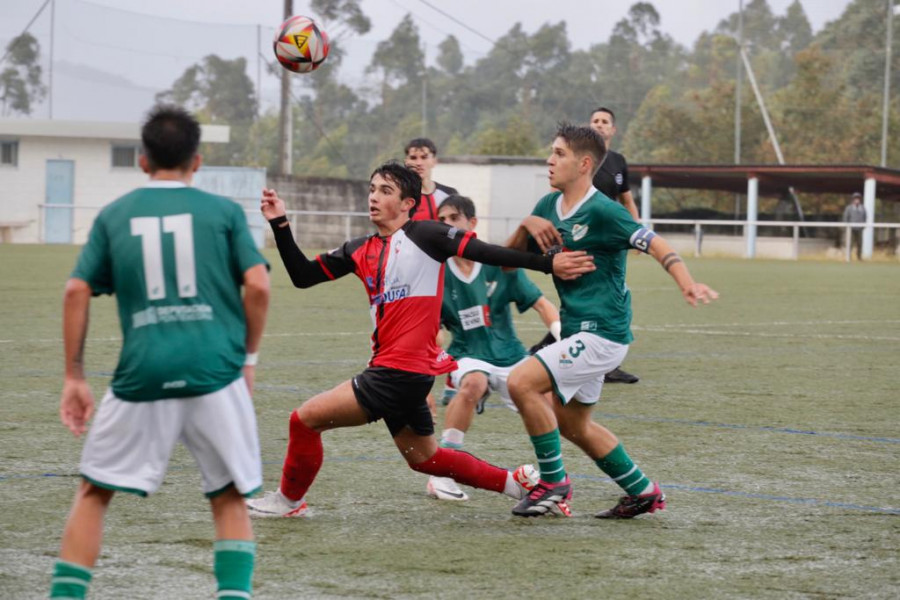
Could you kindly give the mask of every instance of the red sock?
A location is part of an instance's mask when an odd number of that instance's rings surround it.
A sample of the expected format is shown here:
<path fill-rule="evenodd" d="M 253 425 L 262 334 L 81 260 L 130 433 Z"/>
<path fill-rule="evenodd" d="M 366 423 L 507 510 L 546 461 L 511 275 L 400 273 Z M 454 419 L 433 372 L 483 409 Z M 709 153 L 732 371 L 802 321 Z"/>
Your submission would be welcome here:
<path fill-rule="evenodd" d="M 303 498 L 316 476 L 323 462 L 323 448 L 321 440 L 321 434 L 307 427 L 301 420 L 295 410 L 290 416 L 290 428 L 288 448 L 283 467 L 283 473 L 280 486 L 281 493 L 289 499 L 295 501 Z"/>
<path fill-rule="evenodd" d="M 435 476 L 452 478 L 459 483 L 478 488 L 503 493 L 508 475 L 506 470 L 492 465 L 464 451 L 439 447 L 437 451 L 430 459 L 418 464 L 410 465 L 413 470 Z"/>

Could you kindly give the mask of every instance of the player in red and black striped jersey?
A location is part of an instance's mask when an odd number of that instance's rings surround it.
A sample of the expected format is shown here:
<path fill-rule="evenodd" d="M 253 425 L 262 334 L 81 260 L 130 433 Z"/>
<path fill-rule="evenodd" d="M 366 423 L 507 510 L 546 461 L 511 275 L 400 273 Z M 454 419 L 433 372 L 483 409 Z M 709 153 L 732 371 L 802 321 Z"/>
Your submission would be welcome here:
<path fill-rule="evenodd" d="M 417 138 L 408 142 L 404 150 L 405 154 L 405 165 L 419 175 L 422 181 L 421 192 L 421 202 L 410 220 L 417 221 L 438 219 L 438 209 L 444 199 L 453 194 L 458 194 L 457 190 L 451 187 L 443 185 L 432 180 L 432 171 L 437 162 L 437 150 L 435 145 L 429 138 Z"/>
<path fill-rule="evenodd" d="M 591 257 L 577 251 L 539 257 L 478 241 L 472 232 L 462 231 L 439 222 L 410 220 L 421 200 L 419 175 L 398 163 L 388 163 L 375 170 L 370 181 L 369 212 L 378 233 L 349 241 L 337 249 L 309 260 L 297 246 L 285 215 L 284 203 L 273 190 L 264 190 L 261 210 L 271 224 L 281 258 L 295 286 L 305 288 L 353 273 L 362 281 L 368 294 L 373 321 L 372 356 L 366 371 L 307 401 L 291 414 L 289 443 L 279 490 L 247 503 L 253 516 L 298 516 L 305 511 L 304 497 L 323 462 L 321 433 L 329 429 L 356 426 L 383 419 L 403 456 L 413 470 L 440 477 L 453 477 L 459 483 L 521 497 L 529 485 L 513 474 L 458 450 L 438 447 L 426 397 L 436 375 L 453 371 L 457 363 L 436 344 L 443 291 L 444 262 L 454 255 L 492 265 L 535 269 L 569 280 L 595 269 Z"/>

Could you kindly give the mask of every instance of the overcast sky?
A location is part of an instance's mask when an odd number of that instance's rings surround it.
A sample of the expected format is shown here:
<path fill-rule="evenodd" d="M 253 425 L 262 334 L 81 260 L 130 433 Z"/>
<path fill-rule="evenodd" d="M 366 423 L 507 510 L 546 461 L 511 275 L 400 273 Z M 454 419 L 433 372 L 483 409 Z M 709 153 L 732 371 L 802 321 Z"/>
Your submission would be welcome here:
<path fill-rule="evenodd" d="M 256 49 L 257 24 L 267 53 L 274 28 L 282 21 L 283 0 L 56 0 L 54 118 L 132 120 L 143 112 L 124 108 L 149 103 L 154 92 L 168 87 L 183 70 L 213 52 L 224 57 L 247 56 L 249 75 L 256 81 Z M 426 44 L 430 62 L 435 57 L 438 44 L 451 33 L 459 39 L 468 65 L 488 53 L 490 41 L 503 35 L 518 21 L 528 33 L 536 31 L 543 23 L 565 21 L 574 49 L 583 49 L 608 39 L 614 24 L 625 16 L 633 1 L 538 0 L 362 0 L 362 7 L 373 23 L 372 31 L 360 38 L 342 40 L 348 55 L 340 73 L 341 79 L 354 86 L 366 84 L 365 69 L 378 42 L 387 38 L 405 14 L 411 13 Z M 739 0 L 650 0 L 661 15 L 661 28 L 687 47 L 692 45 L 701 32 L 713 30 L 720 21 L 738 8 Z M 0 0 L 0 43 L 4 45 L 23 28 L 46 0 Z M 800 0 L 815 32 L 841 15 L 850 0 Z M 30 29 L 41 40 L 43 53 L 49 53 L 49 8 Z M 273 78 L 260 77 L 264 103 L 274 101 L 276 85 Z M 775 13 L 782 15 L 793 0 L 767 0 Z M 294 0 L 294 14 L 309 14 L 307 0 Z M 112 107 L 108 99 L 114 95 L 121 99 Z M 452 16 L 458 23 L 437 11 L 432 6 Z"/>

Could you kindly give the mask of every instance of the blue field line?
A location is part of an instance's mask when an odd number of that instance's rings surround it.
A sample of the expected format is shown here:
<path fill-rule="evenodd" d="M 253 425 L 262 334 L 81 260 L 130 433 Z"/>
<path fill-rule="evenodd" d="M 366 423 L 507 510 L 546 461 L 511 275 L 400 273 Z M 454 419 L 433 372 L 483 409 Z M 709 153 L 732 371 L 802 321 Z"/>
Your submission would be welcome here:
<path fill-rule="evenodd" d="M 662 489 L 699 493 L 714 494 L 742 498 L 814 506 L 869 512 L 891 515 L 900 515 L 900 508 L 881 507 L 829 501 L 812 498 L 799 498 L 766 494 L 746 492 L 707 487 L 676 484 L 659 484 Z M 392 456 L 346 456 L 326 458 L 324 462 L 401 462 L 401 458 Z M 0 482 L 19 479 L 64 478 L 79 477 L 78 473 L 45 473 L 41 474 L 26 474 L 0 475 Z M 595 475 L 583 475 L 568 473 L 572 479 L 589 481 L 612 482 L 611 478 Z M 177 471 L 195 469 L 194 465 L 169 467 L 169 471 Z M 262 465 L 281 465 L 283 460 L 264 460 Z"/>
<path fill-rule="evenodd" d="M 595 415 L 605 418 L 688 425 L 729 429 L 748 430 L 754 430 L 797 435 L 805 435 L 838 439 L 893 444 L 900 444 L 900 438 L 877 437 L 838 433 L 813 431 L 787 427 L 719 423 L 702 420 L 694 420 L 686 419 L 617 414 L 596 412 Z"/>
<path fill-rule="evenodd" d="M 675 490 L 700 493 L 716 494 L 742 498 L 818 506 L 879 513 L 893 515 L 900 515 L 900 508 L 880 507 L 836 502 L 810 498 L 798 498 L 757 493 L 743 492 L 707 487 L 692 486 L 676 484 L 659 484 L 663 490 Z M 569 473 L 571 479 L 593 481 L 612 482 L 611 478 L 593 475 L 576 475 Z"/>

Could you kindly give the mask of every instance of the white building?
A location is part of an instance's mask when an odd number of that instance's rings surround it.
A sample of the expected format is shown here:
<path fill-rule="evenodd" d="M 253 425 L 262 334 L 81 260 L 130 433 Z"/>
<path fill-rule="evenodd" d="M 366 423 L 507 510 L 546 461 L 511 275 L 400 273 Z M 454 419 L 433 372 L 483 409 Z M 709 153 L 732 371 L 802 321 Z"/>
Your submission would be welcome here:
<path fill-rule="evenodd" d="M 514 230 L 525 216 L 530 214 L 538 199 L 552 191 L 549 185 L 546 161 L 541 158 L 492 156 L 453 156 L 445 158 L 441 157 L 433 172 L 434 180 L 455 188 L 474 201 L 479 222 L 476 231 L 480 238 L 501 244 Z"/>
<path fill-rule="evenodd" d="M 22 119 L 18 120 L 0 120 L 0 242 L 33 243 L 84 243 L 94 218 L 99 208 L 144 183 L 148 177 L 140 169 L 137 162 L 140 146 L 140 124 Z M 229 141 L 230 130 L 228 126 L 202 125 L 202 142 L 225 143 Z"/>

